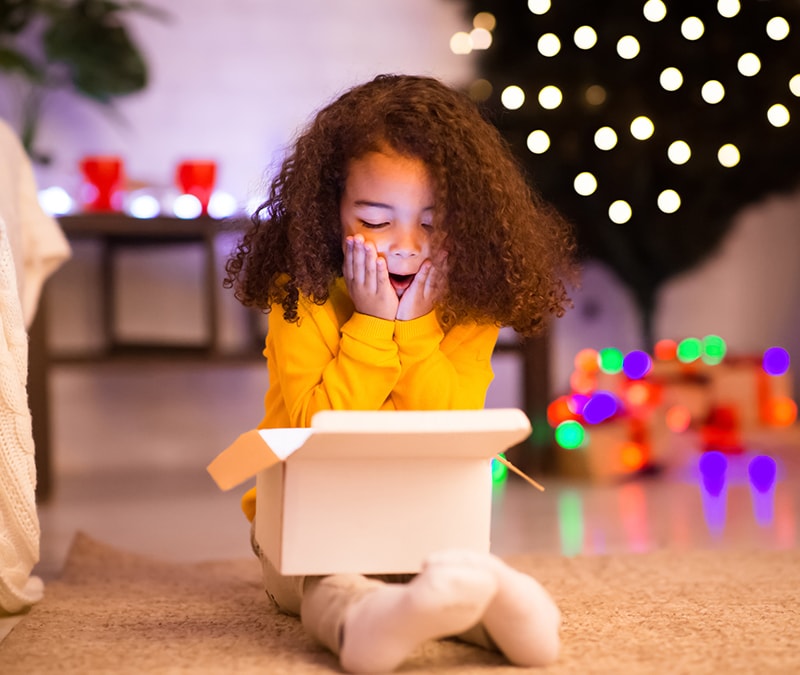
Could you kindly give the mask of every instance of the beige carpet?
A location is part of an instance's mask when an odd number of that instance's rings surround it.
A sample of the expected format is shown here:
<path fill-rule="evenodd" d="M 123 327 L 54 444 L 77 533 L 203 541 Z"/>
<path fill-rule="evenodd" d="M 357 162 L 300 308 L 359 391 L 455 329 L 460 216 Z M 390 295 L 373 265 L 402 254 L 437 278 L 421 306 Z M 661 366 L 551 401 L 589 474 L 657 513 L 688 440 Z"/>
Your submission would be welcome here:
<path fill-rule="evenodd" d="M 45 599 L 31 610 L 0 645 L 0 672 L 4 675 L 58 673 L 234 673 L 283 674 L 338 672 L 336 660 L 306 637 L 297 620 L 275 613 L 260 588 L 258 564 L 253 560 L 188 564 L 165 562 L 120 551 L 81 535 L 74 542 L 61 578 L 47 585 Z M 508 562 L 538 577 L 548 587 L 563 610 L 563 653 L 559 662 L 542 673 L 693 673 L 800 673 L 800 550 L 781 552 L 720 553 L 698 552 L 571 558 L 532 555 L 511 557 Z M 424 644 L 400 670 L 405 673 L 457 673 L 461 675 L 528 672 L 505 665 L 499 656 L 452 640 Z"/>

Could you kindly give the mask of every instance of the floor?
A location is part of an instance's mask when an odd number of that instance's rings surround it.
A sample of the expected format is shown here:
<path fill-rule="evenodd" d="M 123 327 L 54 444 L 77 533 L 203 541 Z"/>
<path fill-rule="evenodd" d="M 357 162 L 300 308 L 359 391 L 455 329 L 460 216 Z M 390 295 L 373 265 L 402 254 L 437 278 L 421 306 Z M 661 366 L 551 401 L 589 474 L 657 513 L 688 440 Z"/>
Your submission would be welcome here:
<path fill-rule="evenodd" d="M 173 560 L 202 560 L 249 556 L 248 526 L 237 505 L 246 486 L 222 493 L 209 478 L 204 467 L 228 443 L 260 420 L 266 375 L 261 362 L 234 365 L 150 362 L 56 366 L 51 377 L 55 487 L 52 499 L 40 506 L 41 562 L 34 571 L 46 580 L 57 576 L 76 530 L 113 545 Z M 562 476 L 535 476 L 547 489 L 541 493 L 514 475 L 494 486 L 493 549 L 499 556 L 532 551 L 564 555 L 641 552 L 662 548 L 796 548 L 800 507 L 800 430 L 794 427 L 779 432 L 767 431 L 751 438 L 746 454 L 727 457 L 727 470 L 721 482 L 703 480 L 696 454 L 656 476 L 602 483 Z M 777 473 L 773 483 L 755 488 L 748 472 L 754 457 L 774 457 Z"/>
<path fill-rule="evenodd" d="M 260 421 L 266 378 L 265 367 L 258 361 L 226 365 L 155 361 L 88 365 L 61 365 L 53 368 L 50 381 L 54 482 L 53 497 L 38 507 L 41 529 L 41 560 L 33 572 L 48 582 L 58 576 L 76 532 L 81 531 L 108 544 L 171 561 L 197 561 L 251 556 L 248 526 L 238 506 L 245 486 L 221 493 L 204 468 L 225 445 Z M 499 555 L 532 552 L 569 556 L 648 551 L 662 548 L 689 549 L 720 548 L 797 548 L 800 517 L 800 426 L 778 431 L 764 431 L 749 437 L 745 454 L 727 457 L 724 476 L 700 472 L 699 455 L 692 452 L 657 476 L 602 482 L 556 475 L 533 476 L 547 487 L 542 493 L 513 475 L 495 485 L 493 495 L 492 548 Z M 765 457 L 772 457 L 777 470 L 774 481 L 753 480 L 749 470 Z M 20 617 L 0 618 L 0 641 Z"/>

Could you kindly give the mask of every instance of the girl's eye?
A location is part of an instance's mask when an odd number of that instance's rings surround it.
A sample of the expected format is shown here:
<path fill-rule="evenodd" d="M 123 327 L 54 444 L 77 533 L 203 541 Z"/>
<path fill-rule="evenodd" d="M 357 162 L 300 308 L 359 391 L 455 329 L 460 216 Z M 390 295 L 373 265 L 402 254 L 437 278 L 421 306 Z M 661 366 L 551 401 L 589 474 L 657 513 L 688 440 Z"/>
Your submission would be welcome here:
<path fill-rule="evenodd" d="M 372 223 L 362 220 L 361 222 L 364 227 L 368 229 L 378 229 L 389 225 L 389 222 L 376 223 Z"/>
<path fill-rule="evenodd" d="M 434 229 L 433 224 L 431 223 L 426 223 L 424 222 L 420 225 L 425 229 L 431 231 Z"/>

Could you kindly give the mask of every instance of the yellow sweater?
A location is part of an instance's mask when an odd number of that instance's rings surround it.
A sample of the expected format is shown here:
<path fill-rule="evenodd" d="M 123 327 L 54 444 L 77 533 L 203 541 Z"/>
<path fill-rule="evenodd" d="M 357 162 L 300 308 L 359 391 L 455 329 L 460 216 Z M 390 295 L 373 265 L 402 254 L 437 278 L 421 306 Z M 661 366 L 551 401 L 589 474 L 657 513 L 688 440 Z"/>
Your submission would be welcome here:
<path fill-rule="evenodd" d="M 309 427 L 314 414 L 321 410 L 450 410 L 483 408 L 488 387 L 493 377 L 491 357 L 499 332 L 495 325 L 460 324 L 444 333 L 434 312 L 410 321 L 392 321 L 356 313 L 342 278 L 333 285 L 328 301 L 323 306 L 301 300 L 298 310 L 300 323 L 287 323 L 282 316 L 282 308 L 277 305 L 270 314 L 264 354 L 267 360 L 270 385 L 265 398 L 265 416 L 259 428 Z M 255 491 L 253 487 L 242 498 L 242 508 L 251 521 L 255 512 Z"/>

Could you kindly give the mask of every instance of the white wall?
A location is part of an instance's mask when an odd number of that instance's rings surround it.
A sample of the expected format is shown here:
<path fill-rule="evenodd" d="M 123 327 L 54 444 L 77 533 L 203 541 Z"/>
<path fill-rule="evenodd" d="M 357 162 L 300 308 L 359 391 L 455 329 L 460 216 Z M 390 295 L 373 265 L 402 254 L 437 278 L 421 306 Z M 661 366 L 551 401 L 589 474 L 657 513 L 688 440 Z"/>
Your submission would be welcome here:
<path fill-rule="evenodd" d="M 39 172 L 40 184 L 77 185 L 76 162 L 87 153 L 120 153 L 125 159 L 131 179 L 169 188 L 176 161 L 187 156 L 211 156 L 220 162 L 219 186 L 244 201 L 259 191 L 265 170 L 294 132 L 315 110 L 345 88 L 383 71 L 429 73 L 453 84 L 468 82 L 474 69 L 471 57 L 451 55 L 448 44 L 452 32 L 471 28 L 459 0 L 292 0 L 151 0 L 172 16 L 165 24 L 140 15 L 133 20 L 134 31 L 152 68 L 152 82 L 147 91 L 118 103 L 125 124 L 116 123 L 95 106 L 66 94 L 52 97 L 44 119 L 38 147 L 55 155 L 54 166 Z M 800 271 L 796 262 L 800 249 L 800 194 L 773 198 L 742 213 L 728 239 L 707 263 L 669 283 L 662 293 L 656 321 L 656 336 L 679 338 L 716 333 L 727 339 L 731 351 L 758 351 L 777 343 L 793 353 L 795 372 L 800 364 Z M 136 337 L 162 335 L 179 340 L 203 332 L 194 287 L 198 251 L 166 251 L 150 256 L 126 255 L 120 301 L 126 313 L 122 332 Z M 639 326 L 630 295 L 602 265 L 589 265 L 573 311 L 556 324 L 553 335 L 553 392 L 564 390 L 574 354 L 583 347 L 639 348 Z M 52 284 L 51 342 L 56 349 L 67 350 L 98 343 L 99 315 L 97 305 L 97 251 L 90 243 L 76 246 L 74 260 L 59 273 Z M 229 294 L 221 291 L 224 346 L 235 348 L 244 338 L 245 314 Z M 512 405 L 521 386 L 513 363 L 505 357 L 498 365 L 498 381 L 493 387 L 497 401 Z M 232 242 L 219 241 L 220 268 Z M 164 292 L 152 293 L 154 279 Z"/>

